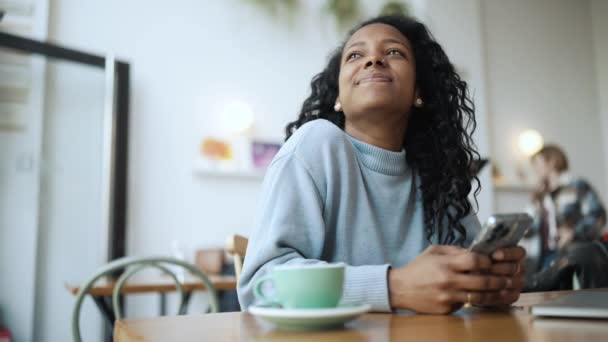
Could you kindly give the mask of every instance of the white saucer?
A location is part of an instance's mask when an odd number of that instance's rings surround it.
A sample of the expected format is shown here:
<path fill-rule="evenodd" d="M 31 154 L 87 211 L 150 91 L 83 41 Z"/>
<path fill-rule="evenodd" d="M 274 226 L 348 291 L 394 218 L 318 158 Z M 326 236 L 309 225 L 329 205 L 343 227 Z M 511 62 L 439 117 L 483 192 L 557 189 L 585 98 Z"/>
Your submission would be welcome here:
<path fill-rule="evenodd" d="M 311 330 L 324 329 L 338 327 L 356 318 L 360 315 L 367 312 L 371 309 L 371 305 L 359 305 L 355 306 L 342 306 L 335 308 L 311 309 L 289 309 L 269 307 L 250 306 L 248 312 L 253 315 L 275 324 L 280 328 L 291 330 Z"/>

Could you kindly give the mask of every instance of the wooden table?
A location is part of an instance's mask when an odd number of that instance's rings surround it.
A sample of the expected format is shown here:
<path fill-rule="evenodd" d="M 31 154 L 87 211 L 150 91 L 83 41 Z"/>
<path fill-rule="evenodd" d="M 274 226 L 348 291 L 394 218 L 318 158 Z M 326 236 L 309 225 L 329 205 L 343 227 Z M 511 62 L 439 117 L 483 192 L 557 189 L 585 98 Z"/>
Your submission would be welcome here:
<path fill-rule="evenodd" d="M 166 304 L 167 300 L 165 295 L 169 292 L 177 291 L 177 288 L 172 278 L 160 275 L 152 279 L 127 281 L 121 289 L 121 294 L 125 295 L 129 294 L 156 293 L 160 294 L 160 306 L 159 311 L 160 315 L 165 315 L 167 311 Z M 91 295 L 100 311 L 105 318 L 109 328 L 111 329 L 114 323 L 115 319 L 114 313 L 112 309 L 111 298 L 115 281 L 101 278 L 87 293 Z M 229 276 L 209 275 L 209 279 L 218 292 L 229 290 L 235 290 L 237 282 L 235 276 Z M 207 287 L 195 277 L 187 276 L 182 283 L 182 287 L 184 291 L 186 306 L 190 299 L 191 293 L 196 290 L 203 290 Z M 66 283 L 65 288 L 75 296 L 79 290 L 79 285 Z"/>
<path fill-rule="evenodd" d="M 176 291 L 177 289 L 173 280 L 169 277 L 159 276 L 158 278 L 136 281 L 127 281 L 121 290 L 121 294 L 130 294 L 152 292 L 158 292 L 162 293 Z M 236 278 L 233 276 L 226 276 L 210 275 L 209 279 L 218 291 L 225 290 L 232 290 L 236 289 Z M 111 280 L 103 279 L 99 281 L 90 289 L 89 294 L 93 296 L 111 296 L 115 282 Z M 204 284 L 197 279 L 192 277 L 186 277 L 182 285 L 185 292 L 190 292 L 194 290 L 201 290 L 205 289 Z M 78 294 L 79 285 L 66 283 L 65 288 L 74 295 Z"/>
<path fill-rule="evenodd" d="M 161 297 L 160 306 L 160 315 L 166 314 L 166 296 L 167 292 L 177 291 L 176 285 L 171 278 L 163 276 L 158 276 L 157 278 L 137 281 L 129 281 L 125 283 L 121 290 L 121 294 L 159 293 Z M 87 292 L 92 296 L 100 310 L 107 317 L 110 322 L 114 322 L 114 316 L 111 309 L 111 298 L 115 280 L 101 279 Z M 228 290 L 235 290 L 237 282 L 235 276 L 228 276 L 210 275 L 209 279 L 218 292 Z M 185 302 L 188 303 L 192 291 L 197 290 L 203 290 L 206 288 L 204 284 L 196 278 L 188 276 L 183 280 L 182 285 L 185 295 Z M 66 283 L 65 288 L 74 295 L 78 294 L 79 289 L 78 285 Z"/>
<path fill-rule="evenodd" d="M 529 306 L 547 300 L 565 292 L 525 293 L 511 310 L 495 311 L 473 308 L 464 309 L 452 315 L 367 314 L 347 324 L 344 329 L 308 332 L 295 332 L 281 331 L 247 313 L 225 313 L 122 320 L 116 322 L 114 330 L 115 342 L 146 341 L 232 341 L 249 340 L 272 341 L 312 341 L 316 342 L 342 340 L 351 342 L 360 341 L 384 341 L 393 340 L 416 341 L 567 341 L 608 341 L 608 322 L 599 320 L 546 319 L 535 318 L 529 314 Z"/>

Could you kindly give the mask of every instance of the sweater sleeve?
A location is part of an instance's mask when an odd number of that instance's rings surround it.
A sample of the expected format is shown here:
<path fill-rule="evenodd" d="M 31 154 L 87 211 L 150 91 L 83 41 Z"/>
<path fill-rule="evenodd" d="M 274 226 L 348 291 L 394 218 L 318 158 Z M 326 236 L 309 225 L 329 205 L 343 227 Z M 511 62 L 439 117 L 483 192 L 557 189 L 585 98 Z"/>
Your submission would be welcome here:
<path fill-rule="evenodd" d="M 262 188 L 261 200 L 258 210 L 258 216 L 248 246 L 242 272 L 238 284 L 238 295 L 241 307 L 245 310 L 254 303 L 253 287 L 257 279 L 276 266 L 287 264 L 304 264 L 327 263 L 321 259 L 327 229 L 323 215 L 324 203 L 323 190 L 318 187 L 306 166 L 294 153 L 283 156 L 274 161 L 268 170 Z M 390 311 L 387 283 L 388 265 L 346 266 L 342 304 L 371 304 L 374 311 Z"/>

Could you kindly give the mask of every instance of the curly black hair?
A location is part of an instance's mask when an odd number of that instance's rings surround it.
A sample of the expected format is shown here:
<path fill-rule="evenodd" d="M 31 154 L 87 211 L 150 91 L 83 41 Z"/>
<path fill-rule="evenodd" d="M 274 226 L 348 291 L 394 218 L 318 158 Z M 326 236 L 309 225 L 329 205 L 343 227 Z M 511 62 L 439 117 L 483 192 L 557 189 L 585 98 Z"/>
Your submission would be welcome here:
<path fill-rule="evenodd" d="M 402 16 L 381 16 L 364 22 L 351 31 L 342 45 L 331 54 L 327 65 L 322 72 L 313 77 L 311 84 L 311 94 L 303 103 L 298 119 L 286 125 L 286 140 L 300 127 L 307 122 L 318 119 L 327 119 L 344 130 L 345 117 L 343 113 L 334 111 L 334 105 L 338 95 L 338 81 L 343 48 L 349 37 L 362 27 L 377 23 L 387 24 L 397 29 L 408 39 L 414 52 L 416 64 L 416 83 L 418 94 L 424 101 L 424 106 L 411 108 L 404 144 L 408 164 L 416 170 L 420 180 L 419 185 L 423 198 L 425 232 L 428 242 L 436 234 L 438 243 L 462 245 L 466 239 L 466 230 L 459 221 L 471 212 L 472 206 L 467 198 L 472 188 L 471 180 L 476 181 L 475 202 L 480 189 L 480 182 L 471 168 L 472 162 L 480 158 L 472 139 L 472 135 L 476 127 L 473 102 L 469 94 L 466 82 L 462 80 L 440 45 L 436 41 L 425 25 L 411 18 Z"/>

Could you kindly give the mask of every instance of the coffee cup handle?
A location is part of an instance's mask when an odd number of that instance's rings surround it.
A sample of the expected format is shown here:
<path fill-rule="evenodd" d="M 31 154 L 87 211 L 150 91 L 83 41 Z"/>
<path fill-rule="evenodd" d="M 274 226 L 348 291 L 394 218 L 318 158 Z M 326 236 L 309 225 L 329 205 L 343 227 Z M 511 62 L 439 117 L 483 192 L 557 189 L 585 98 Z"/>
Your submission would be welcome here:
<path fill-rule="evenodd" d="M 260 304 L 265 305 L 280 305 L 278 298 L 269 298 L 263 293 L 262 288 L 263 284 L 267 282 L 268 281 L 272 281 L 272 275 L 268 274 L 267 274 L 258 279 L 257 280 L 254 287 L 254 295 L 258 301 L 262 301 L 261 302 Z"/>

